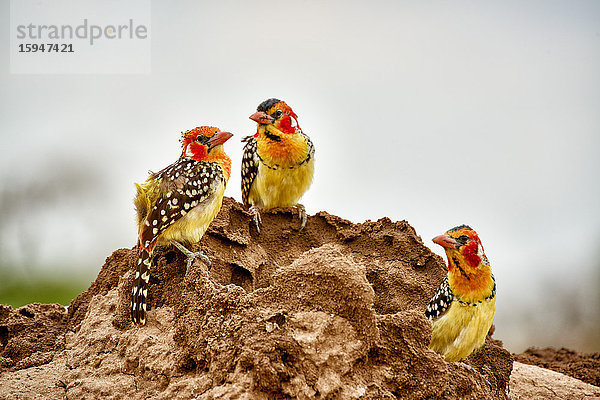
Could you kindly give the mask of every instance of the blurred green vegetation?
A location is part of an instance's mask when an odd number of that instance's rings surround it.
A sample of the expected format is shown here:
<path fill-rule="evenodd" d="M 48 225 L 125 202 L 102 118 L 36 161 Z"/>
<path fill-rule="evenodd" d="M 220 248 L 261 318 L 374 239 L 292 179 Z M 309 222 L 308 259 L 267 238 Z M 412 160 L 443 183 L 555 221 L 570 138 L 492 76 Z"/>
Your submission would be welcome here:
<path fill-rule="evenodd" d="M 79 273 L 74 274 L 62 270 L 60 275 L 48 272 L 32 271 L 28 274 L 24 271 L 15 271 L 10 269 L 0 268 L 0 304 L 9 305 L 15 308 L 28 304 L 36 302 L 43 303 L 58 303 L 66 306 L 79 294 L 88 288 L 94 277 L 87 276 Z"/>

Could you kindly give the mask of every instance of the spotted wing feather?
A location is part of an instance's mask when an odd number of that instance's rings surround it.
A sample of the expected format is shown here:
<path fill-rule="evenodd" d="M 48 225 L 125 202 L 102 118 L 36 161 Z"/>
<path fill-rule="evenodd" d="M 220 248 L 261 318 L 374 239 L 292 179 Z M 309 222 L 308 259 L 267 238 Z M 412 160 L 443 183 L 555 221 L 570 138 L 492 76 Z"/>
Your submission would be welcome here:
<path fill-rule="evenodd" d="M 257 152 L 257 148 L 256 139 L 252 136 L 248 136 L 241 140 L 246 142 L 243 152 L 241 173 L 242 199 L 244 204 L 248 205 L 249 196 L 250 190 L 258 172 L 259 160 Z"/>
<path fill-rule="evenodd" d="M 149 211 L 147 216 L 140 228 L 139 235 L 141 246 L 151 251 L 162 232 L 183 217 L 192 209 L 208 199 L 219 186 L 225 184 L 225 180 L 222 168 L 217 163 L 202 162 L 189 159 L 182 159 L 161 171 L 157 177 L 165 189 L 163 194 Z"/>
<path fill-rule="evenodd" d="M 301 131 L 300 132 L 300 133 L 305 139 L 307 143 L 308 147 L 308 153 L 307 158 L 302 162 L 305 163 L 309 161 L 314 158 L 315 150 L 314 146 L 311 140 L 308 135 L 307 135 Z"/>
<path fill-rule="evenodd" d="M 439 317 L 447 311 L 451 304 L 454 298 L 452 291 L 448 283 L 448 279 L 449 278 L 445 277 L 427 307 L 425 314 L 427 318 L 431 320 Z"/>

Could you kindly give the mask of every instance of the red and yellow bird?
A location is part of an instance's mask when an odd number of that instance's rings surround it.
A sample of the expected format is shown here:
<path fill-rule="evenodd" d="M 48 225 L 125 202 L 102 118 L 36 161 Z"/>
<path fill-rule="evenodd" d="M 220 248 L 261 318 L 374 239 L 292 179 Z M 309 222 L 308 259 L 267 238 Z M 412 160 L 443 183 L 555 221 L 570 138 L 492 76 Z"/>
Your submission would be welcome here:
<path fill-rule="evenodd" d="M 468 226 L 462 225 L 449 230 L 444 234 L 434 238 L 433 242 L 443 247 L 448 258 L 448 273 L 427 307 L 426 316 L 432 321 L 433 329 L 429 348 L 444 356 L 448 362 L 460 361 L 482 346 L 493 321 L 496 307 L 496 284 L 482 244 L 476 232 Z"/>
<path fill-rule="evenodd" d="M 297 117 L 293 110 L 283 101 L 272 98 L 261 103 L 257 108 L 257 112 L 249 117 L 257 123 L 257 131 L 255 135 L 244 138 L 245 143 L 242 161 L 242 198 L 244 203 L 250 207 L 257 230 L 260 232 L 261 219 L 259 210 L 266 210 L 279 207 L 296 207 L 299 211 L 301 222 L 301 230 L 305 227 L 307 219 L 304 206 L 298 202 L 302 196 L 311 185 L 314 173 L 314 147 L 309 137 L 299 127 Z"/>
<path fill-rule="evenodd" d="M 200 240 L 221 208 L 225 187 L 231 172 L 231 161 L 223 149 L 223 144 L 233 135 L 213 127 L 199 127 L 183 133 L 182 141 L 183 151 L 179 159 L 159 172 L 151 174 L 144 184 L 136 184 L 137 192 L 134 202 L 137 213 L 139 252 L 137 264 L 138 269 L 135 276 L 132 290 L 131 315 L 134 322 L 142 325 L 146 323 L 147 295 L 153 251 L 158 246 L 172 244 L 188 256 L 187 267 L 190 267 L 195 257 L 199 256 L 210 265 L 208 257 L 201 252 L 194 253 L 185 248 L 182 243 L 194 243 Z"/>

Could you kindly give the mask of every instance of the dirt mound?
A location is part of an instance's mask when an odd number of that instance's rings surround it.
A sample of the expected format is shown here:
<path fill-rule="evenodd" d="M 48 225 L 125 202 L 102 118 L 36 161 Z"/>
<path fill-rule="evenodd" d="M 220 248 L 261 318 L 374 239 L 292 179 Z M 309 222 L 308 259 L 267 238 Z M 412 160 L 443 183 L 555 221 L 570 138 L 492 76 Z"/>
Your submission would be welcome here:
<path fill-rule="evenodd" d="M 528 349 L 522 354 L 515 355 L 515 359 L 522 363 L 539 366 L 545 368 L 565 374 L 595 386 L 600 386 L 600 353 L 596 353 L 586 354 L 563 348 L 559 350 L 551 348 L 544 348 L 542 349 L 533 347 Z"/>
<path fill-rule="evenodd" d="M 511 400 L 525 400 L 536 399 L 553 400 L 576 399 L 587 400 L 600 398 L 600 388 L 583 382 L 574 378 L 554 371 L 536 366 L 524 364 L 515 361 L 513 370 L 511 376 Z"/>
<path fill-rule="evenodd" d="M 513 357 L 489 336 L 483 349 L 465 361 L 468 365 L 447 362 L 426 347 L 432 330 L 423 312 L 445 273 L 444 261 L 429 250 L 406 221 L 393 222 L 386 218 L 357 225 L 323 212 L 310 217 L 305 230 L 297 232 L 298 218 L 286 209 L 263 214 L 263 228 L 259 236 L 251 227 L 248 213 L 240 204 L 226 197 L 221 212 L 197 248 L 203 250 L 213 262 L 210 271 L 201 263 L 194 264 L 186 276 L 183 256 L 173 249 L 157 249 L 148 298 L 151 309 L 146 327 L 134 327 L 129 321 L 128 305 L 136 255 L 134 249 L 119 249 L 107 259 L 95 282 L 71 303 L 67 311 L 55 305 L 32 305 L 27 307 L 47 307 L 46 312 L 32 311 L 32 318 L 9 308 L 0 309 L 1 362 L 0 398 L 111 398 L 231 398 L 415 399 L 430 398 L 457 399 L 505 399 Z M 29 346 L 22 351 L 14 350 L 29 340 Z"/>
<path fill-rule="evenodd" d="M 54 354 L 64 348 L 64 336 L 65 332 L 64 321 L 67 314 L 67 308 L 58 304 L 42 304 L 37 303 L 24 306 L 14 310 L 8 306 L 0 305 L 0 368 L 22 369 L 47 363 L 52 360 Z"/>

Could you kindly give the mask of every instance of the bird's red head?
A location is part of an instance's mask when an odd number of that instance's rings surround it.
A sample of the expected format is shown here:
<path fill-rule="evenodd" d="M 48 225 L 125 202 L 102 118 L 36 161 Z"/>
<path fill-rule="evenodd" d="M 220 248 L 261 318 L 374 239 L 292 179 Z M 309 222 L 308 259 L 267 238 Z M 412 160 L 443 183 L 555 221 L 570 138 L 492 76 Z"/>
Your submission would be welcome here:
<path fill-rule="evenodd" d="M 485 255 L 483 246 L 477 234 L 473 229 L 466 225 L 462 225 L 449 230 L 443 235 L 438 236 L 433 239 L 433 242 L 443 247 L 448 258 L 448 266 L 449 272 L 457 268 L 462 272 L 472 273 L 472 271 L 477 269 L 483 263 L 488 266 L 487 259 Z"/>
<path fill-rule="evenodd" d="M 233 136 L 231 133 L 221 131 L 215 127 L 201 126 L 182 133 L 182 157 L 188 157 L 198 161 L 204 161 L 208 159 L 211 152 L 227 141 L 227 140 Z"/>
<path fill-rule="evenodd" d="M 297 118 L 297 116 L 290 107 L 285 102 L 275 98 L 271 98 L 261 103 L 257 108 L 257 112 L 250 116 L 250 118 L 259 124 L 255 137 L 258 137 L 261 125 L 270 125 L 277 129 L 269 129 L 269 133 L 277 136 L 280 132 L 284 134 L 293 134 L 300 129 Z"/>

